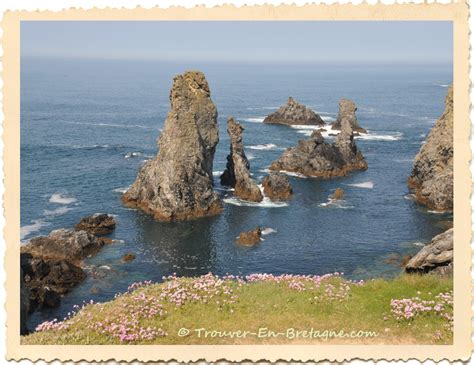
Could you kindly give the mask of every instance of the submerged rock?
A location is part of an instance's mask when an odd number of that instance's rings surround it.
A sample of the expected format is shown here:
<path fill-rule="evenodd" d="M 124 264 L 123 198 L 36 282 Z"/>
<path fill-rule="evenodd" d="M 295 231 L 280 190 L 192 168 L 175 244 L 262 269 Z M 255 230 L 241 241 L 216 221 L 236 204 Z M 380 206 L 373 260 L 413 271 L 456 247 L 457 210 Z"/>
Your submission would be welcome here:
<path fill-rule="evenodd" d="M 263 196 L 255 181 L 251 178 L 249 169 L 250 165 L 248 160 L 245 154 L 242 139 L 242 133 L 244 129 L 241 125 L 232 118 L 229 117 L 227 130 L 231 140 L 230 149 L 230 153 L 227 157 L 227 162 L 226 169 L 220 178 L 222 185 L 230 186 L 234 188 L 234 194 L 242 199 L 256 202 L 260 202 L 263 198 Z"/>
<path fill-rule="evenodd" d="M 451 85 L 445 100 L 445 110 L 434 126 L 420 150 L 415 159 L 411 175 L 408 180 L 408 186 L 414 190 L 416 200 L 431 209 L 439 211 L 452 211 L 453 207 L 453 89 Z"/>
<path fill-rule="evenodd" d="M 163 131 L 158 141 L 159 151 L 156 157 L 146 162 L 140 170 L 136 180 L 131 187 L 123 196 L 124 203 L 130 206 L 139 208 L 152 215 L 157 219 L 165 221 L 178 221 L 219 214 L 222 210 L 222 203 L 217 193 L 213 191 L 213 177 L 212 172 L 214 155 L 219 136 L 217 121 L 217 110 L 210 97 L 210 90 L 203 73 L 192 71 L 175 77 L 170 94 L 171 109 L 167 116 Z"/>
<path fill-rule="evenodd" d="M 286 104 L 281 107 L 275 112 L 266 117 L 263 122 L 266 123 L 271 123 L 293 125 L 318 125 L 322 126 L 326 124 L 321 117 L 313 111 L 302 104 L 299 103 L 291 97 L 289 97 Z"/>
<path fill-rule="evenodd" d="M 409 273 L 434 273 L 446 275 L 448 274 L 452 274 L 453 270 L 453 230 L 452 228 L 434 237 L 429 244 L 425 246 L 413 257 L 409 260 L 405 267 L 405 271 Z"/>
<path fill-rule="evenodd" d="M 102 240 L 91 234 L 85 231 L 75 231 L 64 229 L 58 229 L 50 232 L 49 236 L 41 236 L 33 238 L 25 245 L 21 247 L 21 252 L 48 259 L 67 260 L 74 263 L 78 263 L 88 256 L 97 253 L 104 244 Z"/>
<path fill-rule="evenodd" d="M 260 227 L 256 227 L 254 230 L 243 232 L 239 234 L 238 241 L 239 243 L 245 245 L 254 245 L 260 242 L 262 232 Z"/>
<path fill-rule="evenodd" d="M 124 256 L 123 254 L 122 261 L 126 263 L 127 262 L 133 261 L 135 259 L 135 255 L 132 253 L 126 253 Z"/>
<path fill-rule="evenodd" d="M 325 142 L 320 132 L 314 131 L 309 139 L 299 141 L 297 146 L 286 150 L 279 158 L 271 164 L 270 170 L 294 172 L 300 173 L 307 176 L 329 178 L 339 176 L 344 176 L 352 170 L 363 170 L 367 169 L 367 164 L 362 154 L 358 149 L 355 143 L 352 127 L 348 119 L 343 119 L 341 132 L 337 136 L 335 142 L 331 144 Z"/>
<path fill-rule="evenodd" d="M 344 192 L 342 188 L 336 188 L 334 194 L 332 194 L 331 198 L 335 200 L 339 200 L 343 198 L 344 196 Z"/>
<path fill-rule="evenodd" d="M 347 119 L 351 125 L 354 132 L 358 135 L 358 133 L 367 133 L 367 131 L 359 125 L 356 115 L 357 108 L 355 103 L 348 99 L 341 99 L 339 103 L 339 110 L 336 122 L 333 123 L 332 128 L 333 129 L 341 130 L 342 126 L 342 120 Z"/>
<path fill-rule="evenodd" d="M 97 235 L 102 235 L 111 233 L 115 229 L 116 223 L 115 219 L 113 216 L 106 214 L 102 214 L 98 213 L 91 216 L 86 217 L 82 218 L 80 222 L 76 224 L 74 229 L 77 231 L 85 231 L 92 234 Z"/>
<path fill-rule="evenodd" d="M 293 191 L 291 185 L 287 176 L 274 172 L 270 172 L 270 174 L 265 177 L 262 182 L 263 187 L 265 195 L 272 200 L 287 200 L 292 197 Z"/>

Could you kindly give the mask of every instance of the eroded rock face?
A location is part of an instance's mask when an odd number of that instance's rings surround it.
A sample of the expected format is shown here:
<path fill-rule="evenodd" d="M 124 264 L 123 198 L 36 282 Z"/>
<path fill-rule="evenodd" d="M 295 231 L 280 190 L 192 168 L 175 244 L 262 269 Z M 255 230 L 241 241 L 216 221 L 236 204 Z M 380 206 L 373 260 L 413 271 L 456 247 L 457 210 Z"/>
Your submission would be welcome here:
<path fill-rule="evenodd" d="M 32 238 L 29 243 L 21 247 L 21 252 L 48 259 L 67 260 L 74 263 L 78 263 L 88 256 L 97 253 L 104 244 L 102 240 L 91 234 L 85 231 L 73 231 L 65 229 L 52 230 L 49 235 Z"/>
<path fill-rule="evenodd" d="M 320 116 L 313 111 L 302 104 L 299 103 L 291 97 L 289 97 L 287 103 L 281 107 L 275 112 L 266 117 L 263 122 L 266 123 L 271 123 L 293 125 L 317 125 L 321 126 L 325 125 L 325 123 Z"/>
<path fill-rule="evenodd" d="M 239 243 L 245 245 L 254 245 L 260 242 L 261 234 L 262 234 L 261 229 L 260 227 L 256 227 L 254 230 L 243 232 L 239 234 L 238 241 Z"/>
<path fill-rule="evenodd" d="M 427 273 L 452 274 L 453 266 L 453 230 L 452 228 L 436 236 L 432 239 L 431 243 L 425 246 L 413 257 L 409 260 L 405 267 L 405 271 L 409 273 Z"/>
<path fill-rule="evenodd" d="M 97 235 L 102 235 L 111 233 L 115 229 L 116 223 L 115 219 L 113 216 L 106 214 L 98 214 L 100 213 L 90 216 L 82 218 L 80 222 L 75 225 L 75 231 L 85 231 L 92 234 Z"/>
<path fill-rule="evenodd" d="M 28 295 L 29 301 L 28 308 L 30 313 L 36 309 L 59 307 L 61 296 L 69 291 L 85 279 L 86 275 L 83 269 L 64 259 L 50 259 L 30 254 L 22 251 L 21 256 L 21 267 L 26 288 L 28 289 Z"/>
<path fill-rule="evenodd" d="M 157 219 L 165 221 L 173 221 L 186 220 L 205 216 L 216 215 L 222 211 L 222 203 L 217 193 L 213 191 L 213 178 L 212 173 L 214 153 L 219 139 L 217 120 L 217 110 L 210 97 L 209 86 L 202 72 L 187 72 L 175 77 L 170 95 L 171 109 L 167 117 L 163 131 L 158 141 L 159 151 L 156 157 L 146 162 L 140 170 L 137 178 L 131 187 L 123 196 L 123 200 L 127 205 L 139 208 L 152 215 Z"/>
<path fill-rule="evenodd" d="M 354 132 L 363 133 L 367 133 L 367 131 L 359 125 L 356 115 L 357 108 L 355 103 L 348 99 L 341 99 L 339 103 L 339 110 L 336 122 L 332 124 L 332 129 L 340 130 L 342 127 L 342 120 L 347 119 L 351 125 Z"/>
<path fill-rule="evenodd" d="M 408 186 L 414 190 L 416 199 L 420 203 L 426 205 L 428 208 L 439 211 L 453 211 L 453 89 L 451 85 L 445 100 L 445 110 L 434 126 L 427 137 L 426 142 L 421 148 L 415 159 L 411 175 L 408 180 Z"/>
<path fill-rule="evenodd" d="M 307 176 L 329 178 L 339 176 L 344 176 L 352 170 L 363 170 L 367 169 L 367 164 L 362 154 L 358 149 L 354 141 L 354 137 L 351 125 L 348 119 L 343 119 L 341 131 L 336 138 L 335 142 L 331 144 L 325 142 L 320 132 L 314 131 L 309 139 L 299 141 L 297 146 L 286 150 L 280 157 L 280 158 L 271 164 L 270 170 L 296 172 Z"/>
<path fill-rule="evenodd" d="M 265 196 L 269 197 L 272 201 L 283 200 L 287 200 L 291 198 L 293 191 L 291 185 L 287 176 L 274 172 L 270 172 L 270 174 L 264 177 L 262 183 L 264 191 Z"/>
<path fill-rule="evenodd" d="M 256 183 L 251 177 L 249 169 L 250 165 L 248 160 L 245 154 L 242 139 L 242 135 L 244 128 L 237 122 L 233 118 L 229 118 L 227 130 L 231 140 L 230 153 L 227 157 L 227 162 L 226 169 L 220 178 L 222 185 L 230 186 L 234 188 L 234 194 L 242 199 L 256 202 L 260 202 L 263 198 L 262 194 Z"/>

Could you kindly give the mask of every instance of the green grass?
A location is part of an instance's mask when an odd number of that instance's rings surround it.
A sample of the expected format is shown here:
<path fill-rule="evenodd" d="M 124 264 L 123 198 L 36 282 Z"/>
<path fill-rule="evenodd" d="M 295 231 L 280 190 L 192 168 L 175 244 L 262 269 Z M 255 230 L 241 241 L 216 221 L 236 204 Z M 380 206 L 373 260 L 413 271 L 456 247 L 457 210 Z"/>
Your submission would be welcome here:
<path fill-rule="evenodd" d="M 159 299 L 166 311 L 166 315 L 138 319 L 141 327 L 162 328 L 168 335 L 125 343 L 138 344 L 286 344 L 336 343 L 397 344 L 448 344 L 452 342 L 452 333 L 447 320 L 432 312 L 421 314 L 409 320 L 398 320 L 391 314 L 390 300 L 419 296 L 421 299 L 430 300 L 440 293 L 452 291 L 452 278 L 442 278 L 435 276 L 404 275 L 392 280 L 379 279 L 370 281 L 361 286 L 349 283 L 350 291 L 343 300 L 331 300 L 324 296 L 324 289 L 330 284 L 337 286 L 346 282 L 339 278 L 330 278 L 317 290 L 306 284 L 307 290 L 299 291 L 289 288 L 286 282 L 279 283 L 264 281 L 240 285 L 235 281 L 225 281 L 237 298 L 234 303 L 222 303 L 230 297 L 220 291 L 206 302 L 190 301 L 179 307 L 163 299 Z M 157 284 L 136 289 L 133 293 L 125 294 L 110 302 L 86 306 L 70 319 L 68 328 L 47 330 L 22 337 L 21 344 L 123 344 L 119 338 L 90 329 L 90 323 L 116 319 L 122 314 L 127 317 L 130 306 L 125 309 L 124 304 L 131 306 L 136 302 L 132 297 L 142 293 L 147 298 L 159 298 L 165 284 Z M 324 330 L 341 331 L 369 331 L 377 335 L 371 337 L 343 338 L 324 338 Z M 319 331 L 322 337 L 308 338 L 301 333 L 297 339 L 282 335 L 260 337 L 251 333 L 262 334 L 269 331 L 293 334 L 298 330 Z M 197 335 L 200 327 L 210 331 L 230 331 L 226 337 L 212 337 L 212 333 Z M 237 330 L 251 332 L 244 338 L 235 338 Z M 187 336 L 179 337 L 178 332 L 183 327 L 190 331 Z M 192 279 L 180 279 L 185 285 L 191 285 Z M 234 331 L 234 339 L 229 335 Z M 313 300 L 316 295 L 320 300 Z"/>

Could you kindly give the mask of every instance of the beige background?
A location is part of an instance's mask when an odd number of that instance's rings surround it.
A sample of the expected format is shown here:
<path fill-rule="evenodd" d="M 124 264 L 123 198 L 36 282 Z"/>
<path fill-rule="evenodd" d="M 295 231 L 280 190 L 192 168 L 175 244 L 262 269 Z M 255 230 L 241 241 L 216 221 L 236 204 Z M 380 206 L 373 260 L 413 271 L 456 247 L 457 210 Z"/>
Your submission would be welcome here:
<path fill-rule="evenodd" d="M 469 54 L 468 31 L 468 7 L 464 1 L 453 4 L 340 5 L 274 6 L 237 7 L 227 6 L 209 9 L 202 6 L 191 9 L 177 8 L 164 9 L 104 10 L 67 10 L 59 12 L 6 12 L 2 24 L 4 33 L 2 41 L 4 53 L 3 61 L 4 101 L 4 142 L 5 190 L 4 203 L 6 222 L 4 236 L 7 247 L 5 261 L 7 298 L 6 302 L 7 318 L 7 359 L 81 360 L 97 361 L 111 359 L 129 361 L 136 360 L 168 360 L 189 361 L 202 359 L 213 361 L 220 359 L 235 360 L 299 360 L 326 359 L 340 361 L 353 358 L 374 359 L 451 359 L 467 359 L 471 352 L 471 298 L 470 269 L 471 257 L 470 240 L 471 222 L 470 193 L 471 183 L 469 167 L 471 152 L 469 146 L 470 127 L 469 118 L 469 91 L 468 58 Z M 110 346 L 20 346 L 19 325 L 19 303 L 20 157 L 20 49 L 19 45 L 20 22 L 28 20 L 291 20 L 453 20 L 454 40 L 454 200 L 455 256 L 454 281 L 454 345 L 433 346 L 379 345 L 256 345 L 221 346 L 185 345 L 150 346 L 136 345 Z"/>

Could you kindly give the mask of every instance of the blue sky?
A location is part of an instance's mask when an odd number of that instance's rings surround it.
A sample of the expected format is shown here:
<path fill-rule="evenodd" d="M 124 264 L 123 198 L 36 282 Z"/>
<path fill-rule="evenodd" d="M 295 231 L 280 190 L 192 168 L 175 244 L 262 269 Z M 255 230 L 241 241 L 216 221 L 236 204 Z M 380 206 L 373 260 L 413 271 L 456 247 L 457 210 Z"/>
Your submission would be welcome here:
<path fill-rule="evenodd" d="M 180 22 L 172 21 L 164 22 L 72 21 L 61 22 L 29 21 L 21 23 L 21 57 L 57 57 L 153 60 L 177 62 L 184 61 L 225 62 L 238 63 L 242 62 L 285 63 L 371 63 L 452 64 L 452 22 L 347 22 L 325 21 L 303 22 Z"/>

